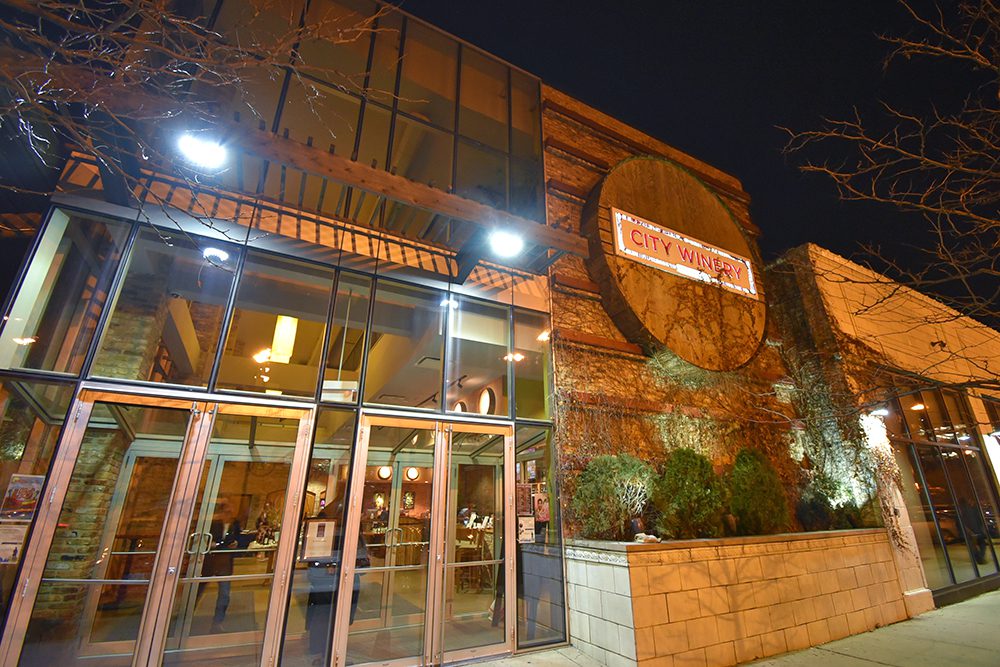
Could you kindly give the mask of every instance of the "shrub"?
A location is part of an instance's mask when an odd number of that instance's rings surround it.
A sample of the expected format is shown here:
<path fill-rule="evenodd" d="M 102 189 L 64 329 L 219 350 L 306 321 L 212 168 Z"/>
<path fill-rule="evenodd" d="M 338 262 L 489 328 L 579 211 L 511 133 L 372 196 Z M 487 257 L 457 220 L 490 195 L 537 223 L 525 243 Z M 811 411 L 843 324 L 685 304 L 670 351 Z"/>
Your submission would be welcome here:
<path fill-rule="evenodd" d="M 796 507 L 795 514 L 804 531 L 814 531 L 827 530 L 832 527 L 834 510 L 828 498 L 824 495 L 818 494 L 803 494 Z"/>
<path fill-rule="evenodd" d="M 585 538 L 619 540 L 629 539 L 631 520 L 641 515 L 648 501 L 654 476 L 653 468 L 637 458 L 627 455 L 610 456 L 606 455 L 592 459 L 578 477 L 575 491 L 571 505 L 575 517 L 581 526 Z"/>
<path fill-rule="evenodd" d="M 686 539 L 717 536 L 720 532 L 720 526 L 723 509 L 724 489 L 722 482 L 715 473 L 709 459 L 689 448 L 682 448 L 671 453 L 665 464 L 663 473 L 655 483 L 652 500 L 659 514 L 656 527 L 661 536 L 669 536 L 678 539 Z"/>
<path fill-rule="evenodd" d="M 737 454 L 732 472 L 729 477 L 729 485 L 731 500 L 731 510 L 737 521 L 737 531 L 743 535 L 753 535 L 777 533 L 788 528 L 789 522 L 789 512 L 786 497 L 780 481 L 774 468 L 762 453 L 749 449 L 742 449 Z"/>

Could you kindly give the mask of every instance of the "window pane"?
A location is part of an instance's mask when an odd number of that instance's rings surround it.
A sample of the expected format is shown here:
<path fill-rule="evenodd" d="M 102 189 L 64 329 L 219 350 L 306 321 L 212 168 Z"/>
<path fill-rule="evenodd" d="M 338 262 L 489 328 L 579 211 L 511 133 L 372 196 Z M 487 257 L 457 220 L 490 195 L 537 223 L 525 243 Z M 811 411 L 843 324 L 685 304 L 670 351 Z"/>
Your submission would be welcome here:
<path fill-rule="evenodd" d="M 452 310 L 449 328 L 449 359 L 447 376 L 448 410 L 488 415 L 509 415 L 509 406 L 507 398 L 507 379 L 512 356 L 509 350 L 509 333 L 508 308 L 462 298 Z"/>
<path fill-rule="evenodd" d="M 332 144 L 335 148 L 338 155 L 352 155 L 359 118 L 360 100 L 323 84 L 309 81 L 292 81 L 288 91 L 279 126 L 288 132 L 289 138 L 304 144 L 311 138 L 314 146 L 326 151 Z"/>
<path fill-rule="evenodd" d="M 459 133 L 476 140 L 506 153 L 508 144 L 508 97 L 507 82 L 508 68 L 495 60 L 489 59 L 469 48 L 464 48 L 462 54 L 461 79 L 460 93 L 461 103 L 459 122 Z"/>
<path fill-rule="evenodd" d="M 218 347 L 223 317 L 235 275 L 240 250 L 235 246 L 205 239 L 195 241 L 190 237 L 167 237 L 167 232 L 146 228 L 139 233 L 131 251 L 125 276 L 115 300 L 91 371 L 92 375 L 124 379 L 206 386 Z"/>
<path fill-rule="evenodd" d="M 338 284 L 322 388 L 322 401 L 357 402 L 360 377 L 365 345 L 365 333 L 371 293 L 371 280 L 366 277 L 348 273 L 341 273 Z"/>
<path fill-rule="evenodd" d="M 298 544 L 291 580 L 291 592 L 282 647 L 282 664 L 296 665 L 329 664 L 328 653 L 331 647 L 337 596 L 341 546 L 353 440 L 357 413 L 347 410 L 320 409 L 317 416 L 315 440 L 304 494 Z M 352 618 L 355 612 L 360 582 L 356 576 L 352 594 Z"/>
<path fill-rule="evenodd" d="M 936 529 L 933 510 L 926 492 L 921 484 L 918 469 L 912 457 L 910 445 L 895 443 L 893 447 L 897 465 L 901 474 L 900 487 L 907 509 L 910 522 L 914 532 L 920 557 L 922 561 L 928 585 L 932 589 L 938 589 L 951 584 L 949 569 Z"/>
<path fill-rule="evenodd" d="M 535 419 L 549 419 L 551 415 L 551 358 L 549 318 L 547 314 L 515 310 L 514 317 L 514 373 L 516 410 L 518 418 Z"/>
<path fill-rule="evenodd" d="M 315 392 L 334 273 L 331 269 L 286 258 L 249 251 L 240 282 L 218 380 L 218 388 L 312 397 Z"/>
<path fill-rule="evenodd" d="M 1000 536 L 1000 527 L 993 490 L 987 479 L 987 470 L 985 458 L 979 451 L 971 450 L 964 450 L 965 459 L 973 486 L 975 490 L 983 520 L 982 530 L 991 552 L 995 552 L 996 542 Z M 983 574 L 990 574 L 997 566 L 995 555 L 991 555 L 991 560 L 988 565 L 984 564 L 980 569 Z"/>
<path fill-rule="evenodd" d="M 903 415 L 909 431 L 909 436 L 913 439 L 933 441 L 934 437 L 931 423 L 928 417 L 928 407 L 919 391 L 909 394 L 900 396 L 899 400 Z"/>
<path fill-rule="evenodd" d="M 534 161 L 541 161 L 541 123 L 539 81 L 513 69 L 511 73 L 512 87 L 512 154 L 518 158 L 528 158 Z"/>
<path fill-rule="evenodd" d="M 52 214 L 25 275 L 0 339 L 0 366 L 43 370 L 76 374 L 80 372 L 122 253 L 130 224 L 56 210 Z"/>
<path fill-rule="evenodd" d="M 443 347 L 444 320 L 448 302 L 441 293 L 406 285 L 380 280 L 376 291 L 365 383 L 365 402 L 428 408 L 439 408 L 440 399 Z"/>
<path fill-rule="evenodd" d="M 43 483 L 73 395 L 73 386 L 8 380 L 0 382 L 0 420 L 5 445 L 0 448 L 0 487 L 10 499 L 5 501 L 0 516 L 6 529 L 20 536 L 22 543 L 12 555 L 6 555 L 0 574 L 0 599 L 7 601 L 11 599 L 18 564 L 23 554 L 23 540 L 34 517 L 39 492 Z M 7 609 L 6 603 L 0 613 L 1 626 Z"/>
<path fill-rule="evenodd" d="M 416 117 L 448 130 L 454 129 L 454 116 L 457 64 L 457 43 L 447 36 L 409 19 L 407 24 L 399 92 L 398 108 Z"/>
<path fill-rule="evenodd" d="M 373 99 L 387 105 L 392 104 L 395 87 L 397 70 L 400 63 L 400 55 L 399 51 L 402 22 L 402 17 L 397 13 L 391 12 L 378 18 L 378 28 L 370 73 L 369 88 L 369 99 Z"/>
<path fill-rule="evenodd" d="M 922 401 L 927 405 L 924 411 L 926 417 L 929 421 L 934 433 L 934 439 L 940 442 L 954 443 L 956 440 L 943 405 L 940 391 L 936 390 L 926 390 L 921 392 Z"/>
<path fill-rule="evenodd" d="M 963 397 L 956 392 L 943 389 L 941 393 L 947 413 L 952 428 L 949 433 L 949 439 L 957 440 L 959 444 L 967 445 L 972 444 L 973 424 L 969 417 Z"/>
<path fill-rule="evenodd" d="M 935 516 L 947 551 L 956 583 L 961 583 L 977 577 L 972 564 L 958 517 L 957 504 L 945 476 L 941 453 L 937 447 L 917 446 L 917 454 L 924 473 Z M 949 449 L 946 454 L 952 453 Z"/>
<path fill-rule="evenodd" d="M 511 198 L 510 211 L 515 214 L 531 220 L 545 222 L 543 175 L 541 163 L 514 162 L 512 166 L 511 181 Z"/>
<path fill-rule="evenodd" d="M 456 192 L 461 196 L 478 201 L 498 209 L 506 209 L 507 173 L 507 156 L 473 146 L 463 141 L 459 141 Z"/>
<path fill-rule="evenodd" d="M 371 18 L 375 12 L 374 4 L 364 0 L 314 0 L 309 5 L 306 15 L 306 24 L 312 32 L 326 39 L 308 39 L 297 49 L 303 61 L 299 66 L 304 72 L 349 89 L 361 91 L 363 85 L 371 39 Z"/>
<path fill-rule="evenodd" d="M 518 636 L 518 649 L 565 641 L 565 608 L 562 551 L 562 539 L 555 457 L 551 444 L 551 429 L 519 425 L 515 433 L 516 461 L 516 479 L 518 494 L 524 493 L 531 501 L 530 508 L 518 507 L 518 515 L 532 518 L 534 522 L 534 540 L 530 542 L 518 541 L 517 554 L 518 603 L 517 608 Z"/>
<path fill-rule="evenodd" d="M 977 500 L 975 491 L 963 460 L 966 456 L 966 450 L 954 448 L 941 448 L 942 460 L 949 477 L 956 501 L 955 507 L 957 528 L 962 539 L 958 540 L 953 548 L 949 547 L 953 567 L 967 567 L 972 570 L 973 566 L 970 560 L 970 554 L 981 574 L 995 572 L 992 553 L 989 547 L 985 523 Z M 967 546 L 966 550 L 962 550 L 961 546 Z"/>
<path fill-rule="evenodd" d="M 409 179 L 447 191 L 451 188 L 453 148 L 453 135 L 432 128 L 422 123 L 398 115 L 394 133 L 391 164 L 396 173 Z"/>

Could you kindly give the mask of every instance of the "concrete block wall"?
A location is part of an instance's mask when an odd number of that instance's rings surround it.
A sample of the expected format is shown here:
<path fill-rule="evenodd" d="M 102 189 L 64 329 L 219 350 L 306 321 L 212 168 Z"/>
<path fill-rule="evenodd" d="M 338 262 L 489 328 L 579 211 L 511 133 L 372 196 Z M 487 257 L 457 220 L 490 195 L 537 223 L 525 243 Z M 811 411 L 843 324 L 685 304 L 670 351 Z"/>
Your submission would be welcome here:
<path fill-rule="evenodd" d="M 603 664 L 660 667 L 673 665 L 724 666 L 805 648 L 908 618 L 902 589 L 887 534 L 880 529 L 685 541 L 648 545 L 575 541 L 566 549 L 571 642 Z"/>

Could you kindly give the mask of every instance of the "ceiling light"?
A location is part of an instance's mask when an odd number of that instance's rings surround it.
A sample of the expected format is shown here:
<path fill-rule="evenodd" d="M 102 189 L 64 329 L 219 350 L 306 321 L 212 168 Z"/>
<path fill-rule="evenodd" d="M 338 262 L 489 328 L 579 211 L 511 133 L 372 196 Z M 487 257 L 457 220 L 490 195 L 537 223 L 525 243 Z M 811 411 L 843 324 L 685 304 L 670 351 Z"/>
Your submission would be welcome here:
<path fill-rule="evenodd" d="M 518 362 L 524 360 L 524 355 L 518 351 L 514 353 L 509 353 L 502 358 L 506 361 L 513 361 Z"/>
<path fill-rule="evenodd" d="M 920 411 L 925 409 L 927 407 L 922 403 L 917 403 L 909 407 L 910 410 L 916 411 Z"/>
<path fill-rule="evenodd" d="M 37 341 L 37 337 L 33 336 L 28 337 L 17 337 L 13 338 L 13 342 L 17 344 L 22 346 L 29 345 Z"/>
<path fill-rule="evenodd" d="M 540 342 L 546 342 L 550 340 L 550 335 L 551 335 L 549 330 L 543 330 L 535 339 Z"/>
<path fill-rule="evenodd" d="M 379 479 L 383 480 L 387 480 L 391 478 L 392 474 L 392 470 L 391 466 L 380 466 L 377 470 L 377 475 Z"/>
<path fill-rule="evenodd" d="M 454 299 L 449 297 L 445 297 L 440 303 L 440 307 L 448 307 L 452 309 L 458 308 L 459 303 Z"/>
<path fill-rule="evenodd" d="M 405 471 L 405 475 L 406 479 L 410 481 L 414 481 L 418 479 L 420 475 L 419 469 L 415 467 L 408 467 Z"/>
<path fill-rule="evenodd" d="M 213 247 L 206 247 L 202 252 L 204 259 L 214 259 L 223 262 L 227 261 L 229 258 L 229 253 L 221 249 Z"/>
<path fill-rule="evenodd" d="M 293 352 L 297 330 L 298 318 L 282 315 L 278 315 L 276 319 L 270 355 L 270 361 L 277 363 L 289 363 Z"/>
<path fill-rule="evenodd" d="M 491 233 L 489 240 L 490 247 L 493 253 L 499 257 L 508 258 L 514 257 L 520 254 L 524 248 L 524 241 L 521 236 L 508 232 L 498 230 Z"/>
<path fill-rule="evenodd" d="M 227 159 L 227 149 L 218 142 L 190 133 L 185 133 L 178 139 L 178 148 L 185 160 L 197 167 L 214 170 L 222 167 Z"/>
<path fill-rule="evenodd" d="M 253 360 L 259 364 L 263 364 L 271 359 L 271 348 L 266 348 L 252 355 Z"/>

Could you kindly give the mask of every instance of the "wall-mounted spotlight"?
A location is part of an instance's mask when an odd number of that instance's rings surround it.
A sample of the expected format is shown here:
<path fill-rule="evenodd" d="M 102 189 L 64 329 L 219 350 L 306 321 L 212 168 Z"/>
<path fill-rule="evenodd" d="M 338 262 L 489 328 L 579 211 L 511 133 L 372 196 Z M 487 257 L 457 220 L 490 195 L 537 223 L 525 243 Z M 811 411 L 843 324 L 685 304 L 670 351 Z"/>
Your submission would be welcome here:
<path fill-rule="evenodd" d="M 489 237 L 489 243 L 491 250 L 496 256 L 504 258 L 511 258 L 520 254 L 524 248 L 524 241 L 521 236 L 508 232 L 498 230 L 491 233 Z"/>
<path fill-rule="evenodd" d="M 184 159 L 191 164 L 197 167 L 210 170 L 220 169 L 226 162 L 228 157 L 228 151 L 223 145 L 216 141 L 191 133 L 184 133 L 178 140 L 177 147 Z"/>
<path fill-rule="evenodd" d="M 404 473 L 405 477 L 408 481 L 414 481 L 418 479 L 420 475 L 419 469 L 411 466 L 406 468 Z"/>

